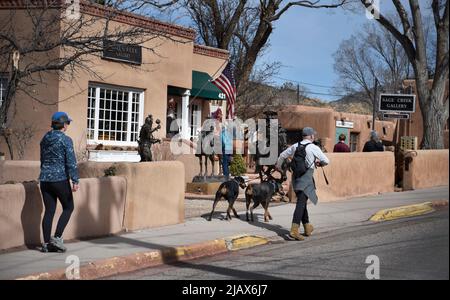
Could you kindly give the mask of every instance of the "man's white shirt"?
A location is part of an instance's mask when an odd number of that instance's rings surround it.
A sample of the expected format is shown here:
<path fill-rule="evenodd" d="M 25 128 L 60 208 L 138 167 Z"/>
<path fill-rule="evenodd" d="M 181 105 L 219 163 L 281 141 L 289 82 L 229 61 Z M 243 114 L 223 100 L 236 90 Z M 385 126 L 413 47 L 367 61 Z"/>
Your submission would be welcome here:
<path fill-rule="evenodd" d="M 315 167 L 315 160 L 318 159 L 322 165 L 327 165 L 331 162 L 329 160 L 318 146 L 314 145 L 310 140 L 304 140 L 300 142 L 303 145 L 310 144 L 306 148 L 306 158 L 305 160 L 309 168 L 314 169 Z M 281 153 L 277 162 L 277 168 L 281 168 L 282 163 L 289 157 L 293 157 L 295 153 L 299 143 L 295 143 L 295 144 L 291 146 L 283 152 Z"/>

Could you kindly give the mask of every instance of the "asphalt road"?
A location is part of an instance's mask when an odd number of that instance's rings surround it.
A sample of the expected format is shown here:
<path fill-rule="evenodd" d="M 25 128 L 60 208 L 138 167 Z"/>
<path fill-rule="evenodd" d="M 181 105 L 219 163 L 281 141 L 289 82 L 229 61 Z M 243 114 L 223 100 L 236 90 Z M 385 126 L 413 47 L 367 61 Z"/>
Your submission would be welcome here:
<path fill-rule="evenodd" d="M 375 262 L 365 263 L 369 256 L 376 255 L 379 259 L 379 276 L 380 280 L 395 279 L 449 279 L 449 219 L 448 206 L 433 213 L 423 216 L 380 223 L 371 223 L 318 234 L 309 238 L 305 242 L 286 241 L 202 259 L 157 267 L 114 277 L 109 279 L 131 279 L 146 280 L 159 279 L 182 280 L 239 280 L 243 279 L 266 280 L 289 279 L 366 279 L 366 270 Z M 372 275 L 376 273 L 370 268 Z"/>

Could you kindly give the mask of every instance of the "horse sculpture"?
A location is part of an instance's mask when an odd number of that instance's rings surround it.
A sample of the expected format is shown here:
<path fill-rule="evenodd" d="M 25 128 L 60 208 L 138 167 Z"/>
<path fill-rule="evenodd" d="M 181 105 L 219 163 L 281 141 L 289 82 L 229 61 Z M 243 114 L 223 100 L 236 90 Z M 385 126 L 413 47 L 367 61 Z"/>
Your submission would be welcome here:
<path fill-rule="evenodd" d="M 202 129 L 200 133 L 199 138 L 197 142 L 197 150 L 195 156 L 198 157 L 200 169 L 199 176 L 204 176 L 204 177 L 208 176 L 208 160 L 211 164 L 211 175 L 209 176 L 214 176 L 214 168 L 216 160 L 220 161 L 220 155 L 214 152 L 214 139 L 210 139 L 209 144 L 207 148 L 209 148 L 213 151 L 210 153 L 205 153 L 205 143 L 209 141 L 205 138 L 214 132 L 214 128 L 207 129 L 209 130 Z M 219 175 L 222 174 L 222 167 L 219 162 Z M 203 171 L 203 158 L 204 160 L 205 173 Z"/>

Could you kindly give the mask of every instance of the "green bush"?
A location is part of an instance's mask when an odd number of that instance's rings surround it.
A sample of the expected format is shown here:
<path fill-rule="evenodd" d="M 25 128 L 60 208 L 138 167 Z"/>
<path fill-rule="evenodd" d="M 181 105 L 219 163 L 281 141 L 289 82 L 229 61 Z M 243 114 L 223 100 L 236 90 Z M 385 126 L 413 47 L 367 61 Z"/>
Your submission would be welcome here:
<path fill-rule="evenodd" d="M 230 171 L 231 175 L 236 176 L 241 176 L 246 173 L 246 165 L 242 155 L 236 154 L 233 157 L 233 159 L 230 166 Z"/>
<path fill-rule="evenodd" d="M 116 176 L 116 174 L 117 170 L 115 166 L 114 165 L 104 170 L 104 177 Z"/>

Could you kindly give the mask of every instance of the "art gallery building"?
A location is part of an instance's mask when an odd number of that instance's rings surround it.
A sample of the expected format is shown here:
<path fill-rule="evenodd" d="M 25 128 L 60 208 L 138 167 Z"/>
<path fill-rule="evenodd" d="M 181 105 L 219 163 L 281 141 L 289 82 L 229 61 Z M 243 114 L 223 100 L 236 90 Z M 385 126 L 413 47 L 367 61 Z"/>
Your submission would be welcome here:
<path fill-rule="evenodd" d="M 94 56 L 85 58 L 91 62 L 93 72 L 101 76 L 92 76 L 92 72 L 79 69 L 71 80 L 62 80 L 55 74 L 44 74 L 42 84 L 34 86 L 30 95 L 20 92 L 15 95 L 14 117 L 8 127 L 18 133 L 31 128 L 32 137 L 24 143 L 14 142 L 16 159 L 39 160 L 39 143 L 42 137 L 50 128 L 51 115 L 57 111 L 66 111 L 73 120 L 67 132 L 74 142 L 75 150 L 79 158 L 89 158 L 100 161 L 135 161 L 139 159 L 136 150 L 139 131 L 147 115 L 152 114 L 155 120 L 161 119 L 162 129 L 155 133 L 156 138 L 166 138 L 168 103 L 172 98 L 176 104 L 175 115 L 180 121 L 178 129 L 183 139 L 188 140 L 197 137 L 203 120 L 220 106 L 225 113 L 226 99 L 219 89 L 210 82 L 213 76 L 218 77 L 226 66 L 229 55 L 227 51 L 198 45 L 194 43 L 196 34 L 194 30 L 128 13 L 120 13 L 114 20 L 114 26 L 141 26 L 162 33 L 161 37 L 152 39 L 140 46 L 129 46 L 120 44 L 103 53 L 103 57 Z M 0 18 L 5 18 L 14 10 L 14 27 L 25 35 L 32 27 L 25 10 L 20 5 L 21 1 L 0 1 Z M 86 15 L 100 17 L 105 13 L 105 8 L 100 5 L 82 2 L 81 13 Z M 5 89 L 9 76 L 8 70 L 2 70 L 0 82 L 0 97 L 5 97 Z M 0 142 L 0 152 L 6 153 L 6 159 L 10 158 L 3 138 Z M 23 153 L 18 157 L 20 147 Z M 155 51 L 145 51 L 148 47 Z"/>

